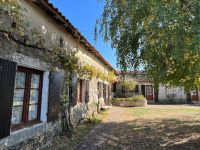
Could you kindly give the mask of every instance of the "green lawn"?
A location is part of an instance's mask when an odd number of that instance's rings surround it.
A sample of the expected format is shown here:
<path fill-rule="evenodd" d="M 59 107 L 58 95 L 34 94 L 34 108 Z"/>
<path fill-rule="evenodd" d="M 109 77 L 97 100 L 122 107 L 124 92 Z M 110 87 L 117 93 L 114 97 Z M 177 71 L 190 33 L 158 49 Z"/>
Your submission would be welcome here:
<path fill-rule="evenodd" d="M 149 118 L 153 117 L 154 118 L 159 117 L 163 118 L 170 117 L 177 117 L 179 118 L 181 116 L 188 116 L 192 115 L 190 116 L 197 118 L 195 117 L 200 117 L 200 108 L 195 108 L 191 107 L 193 108 L 186 107 L 181 108 L 177 107 L 178 108 L 174 107 L 170 108 L 170 106 L 166 107 L 165 109 L 165 107 L 159 108 L 139 108 L 129 109 L 129 110 L 132 114 L 133 115 L 136 117 L 145 118 Z"/>

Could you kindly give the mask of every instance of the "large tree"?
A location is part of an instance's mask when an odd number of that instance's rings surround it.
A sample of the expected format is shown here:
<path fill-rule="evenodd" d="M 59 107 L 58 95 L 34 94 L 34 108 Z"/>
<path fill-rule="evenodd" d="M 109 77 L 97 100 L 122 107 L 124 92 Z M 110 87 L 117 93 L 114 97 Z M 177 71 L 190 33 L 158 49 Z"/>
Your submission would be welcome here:
<path fill-rule="evenodd" d="M 172 86 L 184 86 L 186 90 L 199 86 L 200 68 L 200 0 L 104 0 L 105 4 L 104 10 L 102 15 L 97 22 L 96 35 L 99 33 L 107 41 L 111 41 L 112 47 L 116 49 L 117 61 L 118 67 L 125 72 L 128 69 L 137 69 L 142 65 L 150 77 L 157 83 L 168 84 Z"/>

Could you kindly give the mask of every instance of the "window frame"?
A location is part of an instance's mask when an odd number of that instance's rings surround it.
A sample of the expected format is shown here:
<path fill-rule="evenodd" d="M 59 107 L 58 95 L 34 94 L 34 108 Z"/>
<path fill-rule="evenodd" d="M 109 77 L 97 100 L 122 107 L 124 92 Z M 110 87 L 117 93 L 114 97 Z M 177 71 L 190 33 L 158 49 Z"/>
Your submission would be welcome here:
<path fill-rule="evenodd" d="M 83 79 L 78 79 L 77 84 L 77 92 L 76 99 L 77 103 L 83 103 Z"/>
<path fill-rule="evenodd" d="M 89 95 L 90 89 L 89 91 L 90 87 L 90 84 L 89 80 L 85 80 L 85 102 L 86 104 L 89 103 Z"/>
<path fill-rule="evenodd" d="M 153 89 L 152 85 L 146 85 L 146 96 L 152 96 L 153 94 Z"/>
<path fill-rule="evenodd" d="M 24 97 L 23 102 L 22 119 L 21 123 L 17 124 L 12 124 L 11 130 L 12 132 L 23 128 L 28 127 L 41 122 L 41 106 L 42 98 L 43 80 L 43 71 L 41 71 L 29 68 L 18 66 L 17 71 L 17 72 L 21 72 L 26 74 L 25 79 Z M 31 79 L 33 74 L 39 75 L 40 76 L 39 85 L 38 91 L 39 91 L 38 97 L 37 108 L 37 118 L 29 121 L 29 115 L 30 97 L 30 93 L 32 88 L 31 87 Z M 12 110 L 13 108 L 15 106 L 12 106 Z"/>
<path fill-rule="evenodd" d="M 97 86 L 98 98 L 99 100 L 101 97 L 101 83 L 99 82 L 97 82 Z"/>

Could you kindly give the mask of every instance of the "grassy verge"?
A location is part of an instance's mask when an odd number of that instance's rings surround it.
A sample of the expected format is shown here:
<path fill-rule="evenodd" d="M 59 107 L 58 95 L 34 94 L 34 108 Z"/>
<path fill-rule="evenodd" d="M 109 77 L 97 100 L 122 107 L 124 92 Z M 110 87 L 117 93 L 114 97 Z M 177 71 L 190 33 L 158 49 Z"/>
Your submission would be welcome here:
<path fill-rule="evenodd" d="M 136 117 L 148 118 L 155 117 L 171 117 L 169 116 L 173 117 L 176 117 L 180 115 L 187 115 L 185 116 L 192 115 L 200 115 L 200 109 L 192 108 L 177 108 L 173 107 L 175 108 L 139 108 L 129 109 L 129 110 L 132 114 L 133 115 Z"/>

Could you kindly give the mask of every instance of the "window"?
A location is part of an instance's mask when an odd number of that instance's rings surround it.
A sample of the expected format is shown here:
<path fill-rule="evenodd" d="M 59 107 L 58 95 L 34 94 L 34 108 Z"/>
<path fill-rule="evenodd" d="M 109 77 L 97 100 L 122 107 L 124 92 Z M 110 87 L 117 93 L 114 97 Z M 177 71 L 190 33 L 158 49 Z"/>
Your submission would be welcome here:
<path fill-rule="evenodd" d="M 86 80 L 85 85 L 85 103 L 88 103 L 89 101 L 89 80 Z"/>
<path fill-rule="evenodd" d="M 89 102 L 89 80 L 79 79 L 78 78 L 77 87 L 77 91 L 76 104 L 77 102 L 79 103 L 84 103 L 82 102 L 87 103 Z"/>
<path fill-rule="evenodd" d="M 73 96 L 72 92 L 73 94 L 73 90 L 72 85 L 70 85 L 68 91 L 69 96 L 68 94 L 70 102 L 72 102 Z"/>
<path fill-rule="evenodd" d="M 191 94 L 191 99 L 194 101 L 198 101 L 198 95 L 197 91 L 192 91 Z"/>
<path fill-rule="evenodd" d="M 98 82 L 97 85 L 98 97 L 99 100 L 101 96 L 101 93 L 100 82 Z"/>
<path fill-rule="evenodd" d="M 64 42 L 63 38 L 60 38 L 60 47 L 63 48 L 64 46 Z"/>
<path fill-rule="evenodd" d="M 111 84 L 113 85 L 112 92 L 116 92 L 117 86 L 117 84 L 115 83 Z"/>
<path fill-rule="evenodd" d="M 192 96 L 196 96 L 197 94 L 197 92 L 196 91 L 192 91 L 191 94 Z"/>
<path fill-rule="evenodd" d="M 103 83 L 103 98 L 106 99 L 107 93 L 107 88 L 106 87 L 107 85 Z"/>
<path fill-rule="evenodd" d="M 153 90 L 151 85 L 147 85 L 146 88 L 146 96 L 150 96 L 153 95 Z"/>
<path fill-rule="evenodd" d="M 15 87 L 12 112 L 12 117 L 11 121 L 13 126 L 20 125 L 24 125 L 34 121 L 39 121 L 40 119 L 41 102 L 42 88 L 42 75 L 43 73 L 39 71 L 19 67 L 16 76 Z"/>
<path fill-rule="evenodd" d="M 17 25 L 18 24 L 14 21 L 13 23 L 12 21 L 11 27 L 14 29 L 16 29 Z"/>
<path fill-rule="evenodd" d="M 99 98 L 103 97 L 103 83 L 99 82 L 97 84 L 98 95 L 98 99 L 101 99 Z"/>
<path fill-rule="evenodd" d="M 78 80 L 77 91 L 77 102 L 82 103 L 83 101 L 83 94 L 82 96 L 83 92 L 82 94 L 83 90 L 83 80 L 81 79 Z"/>
<path fill-rule="evenodd" d="M 139 94 L 139 86 L 137 84 L 135 87 L 135 94 Z"/>

